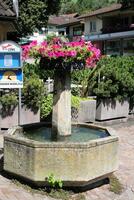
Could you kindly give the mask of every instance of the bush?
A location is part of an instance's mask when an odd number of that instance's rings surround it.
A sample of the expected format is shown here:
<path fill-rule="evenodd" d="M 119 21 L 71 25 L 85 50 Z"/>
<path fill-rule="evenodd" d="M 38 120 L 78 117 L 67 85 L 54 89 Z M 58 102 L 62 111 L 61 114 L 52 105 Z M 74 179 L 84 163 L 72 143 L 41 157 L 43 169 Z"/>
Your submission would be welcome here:
<path fill-rule="evenodd" d="M 48 78 L 49 76 L 52 80 L 54 73 L 54 71 L 52 70 L 44 70 L 40 69 L 40 66 L 38 62 L 37 62 L 34 64 L 24 63 L 23 70 L 24 68 L 24 77 L 28 78 L 35 75 L 38 75 L 40 79 L 44 80 L 45 82 Z"/>
<path fill-rule="evenodd" d="M 41 105 L 41 118 L 45 118 L 49 115 L 51 114 L 52 110 L 53 99 L 53 95 L 51 94 L 48 95 L 43 97 L 43 99 Z"/>
<path fill-rule="evenodd" d="M 0 97 L 0 103 L 2 107 L 1 108 L 0 113 L 2 117 L 6 117 L 8 115 L 12 115 L 14 110 L 18 103 L 18 100 L 16 95 L 14 94 L 16 93 L 11 93 L 9 94 L 5 94 Z"/>
<path fill-rule="evenodd" d="M 80 96 L 83 97 L 85 93 L 86 87 L 87 89 L 89 75 L 90 75 L 92 70 L 90 69 L 85 69 L 81 70 L 74 70 L 71 75 L 72 83 L 77 85 L 78 87 L 72 88 L 72 95 L 76 96 Z M 80 88 L 79 86 L 80 84 L 81 86 Z"/>
<path fill-rule="evenodd" d="M 129 98 L 134 99 L 134 57 L 124 56 L 122 57 L 107 57 L 103 58 L 98 62 L 97 69 L 98 69 L 93 77 L 90 79 L 89 84 L 93 85 L 92 90 L 93 95 L 95 95 L 99 98 L 101 99 L 104 98 L 113 98 L 121 100 L 122 99 Z"/>
<path fill-rule="evenodd" d="M 45 93 L 44 83 L 37 77 L 39 76 L 35 76 L 35 75 L 29 79 L 26 78 L 25 81 L 23 89 L 24 103 L 27 107 L 28 108 L 35 112 L 37 112 L 41 105 L 42 100 Z"/>
<path fill-rule="evenodd" d="M 42 101 L 41 108 L 41 117 L 42 119 L 45 118 L 51 114 L 52 112 L 53 96 L 54 95 L 50 94 L 46 96 L 45 95 Z M 79 109 L 80 103 L 80 101 L 84 100 L 88 100 L 88 98 L 82 98 L 77 96 L 73 96 L 72 94 L 71 99 L 71 107 L 76 108 L 74 109 Z"/>

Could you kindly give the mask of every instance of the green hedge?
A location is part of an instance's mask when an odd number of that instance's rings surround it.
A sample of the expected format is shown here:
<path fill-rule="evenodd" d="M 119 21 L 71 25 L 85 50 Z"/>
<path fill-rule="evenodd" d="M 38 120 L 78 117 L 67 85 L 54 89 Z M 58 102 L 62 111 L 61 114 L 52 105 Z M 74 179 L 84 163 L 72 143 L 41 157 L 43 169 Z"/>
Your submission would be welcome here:
<path fill-rule="evenodd" d="M 54 95 L 50 94 L 46 95 L 48 96 L 44 96 L 41 104 L 41 117 L 42 119 L 45 118 L 52 113 L 53 96 Z M 88 98 L 82 98 L 77 96 L 73 96 L 72 94 L 71 99 L 71 106 L 77 109 L 78 109 L 80 105 L 80 101 L 89 100 Z"/>
<path fill-rule="evenodd" d="M 95 73 L 93 77 L 90 79 L 88 84 L 90 89 L 92 90 L 92 94 L 97 96 L 99 98 L 115 98 L 120 99 L 129 98 L 133 99 L 134 97 L 134 57 L 132 56 L 124 56 L 120 57 L 106 57 L 102 59 L 98 62 L 97 69 L 98 69 Z M 92 85 L 92 88 L 90 88 L 90 85 Z"/>
<path fill-rule="evenodd" d="M 43 97 L 44 97 L 45 93 L 45 89 L 43 81 L 41 79 L 40 80 L 38 76 L 34 75 L 33 76 L 28 79 L 29 78 L 25 78 L 24 85 L 22 92 L 22 93 L 24 97 L 24 101 L 23 101 L 27 108 L 31 109 L 32 111 L 37 112 L 41 105 Z"/>

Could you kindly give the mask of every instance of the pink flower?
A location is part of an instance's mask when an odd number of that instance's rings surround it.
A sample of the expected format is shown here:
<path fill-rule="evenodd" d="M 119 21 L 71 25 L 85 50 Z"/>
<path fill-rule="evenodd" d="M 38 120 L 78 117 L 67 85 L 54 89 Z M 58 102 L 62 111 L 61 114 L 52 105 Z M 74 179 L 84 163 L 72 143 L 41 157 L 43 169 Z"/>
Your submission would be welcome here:
<path fill-rule="evenodd" d="M 71 51 L 67 51 L 66 54 L 67 57 L 76 57 L 77 53 L 75 50 L 69 50 Z"/>
<path fill-rule="evenodd" d="M 36 46 L 37 45 L 37 41 L 35 41 L 37 40 L 33 41 L 30 43 L 30 47 Z"/>
<path fill-rule="evenodd" d="M 66 62 L 66 61 L 73 62 L 75 58 L 75 60 L 76 62 L 80 60 L 86 63 L 86 67 L 91 68 L 95 66 L 97 61 L 100 59 L 100 50 L 93 46 L 91 42 L 85 42 L 84 40 L 72 42 L 67 42 L 63 41 L 59 38 L 53 38 L 48 44 L 47 41 L 42 42 L 41 44 L 37 44 L 37 41 L 34 41 L 28 45 L 26 45 L 22 47 L 23 51 L 23 59 L 27 59 L 29 56 L 36 57 L 46 57 L 51 60 L 52 58 L 56 59 L 59 58 L 63 58 L 63 61 Z"/>
<path fill-rule="evenodd" d="M 44 40 L 41 44 L 41 46 L 47 47 L 47 42 L 45 41 Z"/>

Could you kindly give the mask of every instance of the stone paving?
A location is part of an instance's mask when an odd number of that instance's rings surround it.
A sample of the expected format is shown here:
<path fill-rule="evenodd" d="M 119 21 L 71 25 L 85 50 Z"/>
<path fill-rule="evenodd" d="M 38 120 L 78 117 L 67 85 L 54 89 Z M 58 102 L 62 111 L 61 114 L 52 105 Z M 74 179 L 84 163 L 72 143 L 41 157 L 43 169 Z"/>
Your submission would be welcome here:
<path fill-rule="evenodd" d="M 124 188 L 123 192 L 119 195 L 109 191 L 109 185 L 104 185 L 100 187 L 87 191 L 83 193 L 85 196 L 86 200 L 134 200 L 134 119 L 131 119 L 131 121 L 117 125 L 112 126 L 117 132 L 119 136 L 120 140 L 119 151 L 119 169 L 115 174 L 122 184 L 123 184 Z M 52 200 L 52 198 L 38 194 L 32 194 L 26 190 L 22 188 L 17 186 L 9 179 L 4 177 L 5 176 L 0 175 L 0 200 Z M 3 136 L 4 135 L 0 134 L 0 148 L 2 147 L 3 143 Z M 72 199 L 75 200 L 75 198 Z"/>

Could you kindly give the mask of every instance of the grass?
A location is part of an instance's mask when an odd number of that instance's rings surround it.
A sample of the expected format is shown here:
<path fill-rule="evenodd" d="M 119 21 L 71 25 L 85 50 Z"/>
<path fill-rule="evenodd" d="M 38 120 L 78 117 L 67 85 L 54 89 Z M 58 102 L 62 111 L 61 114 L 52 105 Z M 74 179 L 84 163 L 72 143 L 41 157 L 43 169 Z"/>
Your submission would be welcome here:
<path fill-rule="evenodd" d="M 21 182 L 15 179 L 12 179 L 12 183 L 13 183 L 19 187 L 23 188 L 23 189 L 32 194 L 36 194 L 34 193 L 39 194 L 49 196 L 56 199 L 69 200 L 85 200 L 85 198 L 84 194 L 80 193 L 76 194 L 72 193 L 74 192 L 70 190 L 56 189 L 50 189 L 43 187 L 45 188 L 41 188 L 37 189 L 33 188 L 28 185 Z"/>
<path fill-rule="evenodd" d="M 57 199 L 68 200 L 70 199 L 71 200 L 71 198 L 72 192 L 63 190 L 64 189 L 56 189 L 58 190 L 52 189 L 48 195 L 53 198 Z"/>
<path fill-rule="evenodd" d="M 21 187 L 27 191 L 33 194 L 39 194 L 49 196 L 56 199 L 69 200 L 85 200 L 85 198 L 84 193 L 80 193 L 76 194 L 72 191 L 70 190 L 56 189 L 52 188 L 51 190 L 49 187 L 49 189 L 45 187 L 43 188 L 36 189 L 19 181 L 15 179 L 12 179 L 12 182 L 19 187 Z M 109 189 L 110 191 L 115 193 L 116 194 L 121 194 L 124 188 L 123 187 L 122 182 L 121 184 L 119 180 L 115 175 L 111 175 L 109 178 L 110 182 L 110 186 Z"/>
<path fill-rule="evenodd" d="M 110 191 L 115 193 L 116 194 L 121 194 L 124 188 L 123 187 L 122 182 L 121 184 L 119 180 L 115 175 L 111 175 L 109 178 L 110 182 L 110 188 L 109 189 Z"/>
<path fill-rule="evenodd" d="M 73 199 L 70 200 L 86 200 L 86 199 L 84 195 L 85 194 L 80 193 L 78 194 L 71 198 Z"/>

